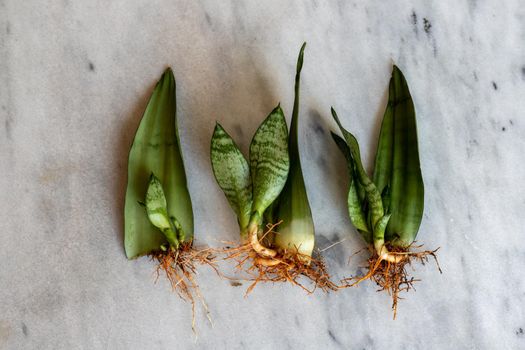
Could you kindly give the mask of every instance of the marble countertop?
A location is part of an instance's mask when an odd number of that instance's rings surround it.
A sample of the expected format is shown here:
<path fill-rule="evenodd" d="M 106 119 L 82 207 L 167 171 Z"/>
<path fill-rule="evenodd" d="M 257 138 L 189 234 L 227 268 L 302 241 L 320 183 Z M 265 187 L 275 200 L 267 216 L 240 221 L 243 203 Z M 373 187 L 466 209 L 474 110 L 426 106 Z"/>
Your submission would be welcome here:
<path fill-rule="evenodd" d="M 0 173 L 0 349 L 286 349 L 350 348 L 355 349 L 525 349 L 524 153 L 525 149 L 525 10 L 520 1 L 335 1 L 329 4 L 318 1 L 130 1 L 55 1 L 51 2 L 0 0 Z M 245 299 L 246 283 L 235 288 L 208 269 L 200 268 L 198 278 L 214 321 L 211 327 L 201 312 L 197 314 L 198 338 L 191 335 L 191 308 L 172 293 L 166 280 L 154 284 L 153 263 L 145 258 L 128 262 L 123 251 L 123 209 L 128 151 L 151 90 L 165 67 L 172 66 L 177 77 L 179 125 L 196 220 L 196 238 L 200 243 L 218 246 L 222 240 L 237 240 L 236 221 L 212 175 L 209 158 L 209 142 L 216 119 L 221 121 L 245 151 L 256 126 L 279 101 L 289 118 L 293 101 L 293 84 L 296 56 L 302 41 L 308 41 L 302 78 L 300 137 L 303 168 L 317 231 L 317 248 L 343 241 L 324 252 L 329 267 L 337 278 L 358 273 L 361 259 L 348 257 L 364 246 L 348 220 L 345 206 L 346 168 L 328 132 L 336 127 L 328 111 L 334 105 L 344 123 L 360 140 L 366 165 L 371 166 L 386 96 L 392 60 L 402 68 L 411 89 L 417 112 L 422 170 L 426 186 L 425 213 L 418 239 L 428 247 L 440 247 L 441 275 L 434 265 L 416 266 L 413 274 L 422 280 L 400 305 L 397 321 L 392 320 L 389 298 L 369 283 L 331 295 L 309 295 L 289 285 L 261 285 Z"/>

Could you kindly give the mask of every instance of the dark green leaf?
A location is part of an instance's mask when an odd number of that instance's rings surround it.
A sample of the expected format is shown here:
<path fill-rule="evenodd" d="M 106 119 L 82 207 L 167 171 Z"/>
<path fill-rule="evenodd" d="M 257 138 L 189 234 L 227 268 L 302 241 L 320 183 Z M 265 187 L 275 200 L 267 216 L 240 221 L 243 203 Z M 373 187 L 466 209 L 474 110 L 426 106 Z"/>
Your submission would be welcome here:
<path fill-rule="evenodd" d="M 393 139 L 392 167 L 390 184 L 391 188 L 390 211 L 392 215 L 387 228 L 386 239 L 397 245 L 406 246 L 410 245 L 415 239 L 422 219 L 424 199 L 424 187 L 421 173 L 418 148 L 416 120 L 415 110 L 406 80 L 400 70 L 394 66 L 389 89 L 389 106 L 392 110 L 393 127 L 391 131 L 393 135 L 384 135 L 385 139 Z"/>

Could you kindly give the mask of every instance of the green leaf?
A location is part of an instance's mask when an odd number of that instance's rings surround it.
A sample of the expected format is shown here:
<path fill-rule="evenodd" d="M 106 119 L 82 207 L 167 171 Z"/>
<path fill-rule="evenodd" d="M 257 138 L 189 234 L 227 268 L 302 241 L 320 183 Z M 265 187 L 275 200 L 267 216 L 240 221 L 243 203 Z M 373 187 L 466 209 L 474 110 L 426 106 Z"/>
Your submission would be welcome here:
<path fill-rule="evenodd" d="M 187 186 L 176 121 L 176 110 L 175 81 L 172 71 L 168 68 L 164 73 L 155 88 L 143 116 L 134 139 L 129 155 L 128 170 L 128 180 L 125 204 L 125 247 L 127 258 L 133 258 L 160 249 L 161 245 L 166 243 L 166 238 L 149 220 L 144 209 L 138 202 L 144 200 L 148 184 L 150 174 L 154 172 L 163 185 L 168 206 L 168 216 L 177 218 L 187 239 L 191 239 L 193 235 L 193 218 L 191 202 Z"/>
<path fill-rule="evenodd" d="M 349 148 L 345 141 L 338 135 L 332 132 L 331 134 L 336 144 L 343 154 L 347 161 L 349 176 L 349 190 L 347 199 L 348 205 L 348 212 L 352 223 L 359 231 L 367 243 L 372 243 L 372 231 L 368 226 L 365 212 L 363 210 L 363 200 L 359 198 L 356 186 L 358 183 L 354 168 L 353 160 L 351 156 Z"/>
<path fill-rule="evenodd" d="M 394 141 L 394 106 L 389 102 L 387 106 L 383 117 L 376 156 L 373 176 L 373 180 L 376 185 L 379 192 L 382 193 L 386 186 L 390 184 L 392 172 Z"/>
<path fill-rule="evenodd" d="M 274 239 L 274 245 L 282 249 L 297 249 L 298 252 L 305 255 L 311 256 L 315 242 L 315 236 L 314 225 L 303 176 L 301 166 L 298 143 L 298 122 L 300 90 L 300 76 L 303 64 L 304 51 L 306 44 L 305 42 L 300 49 L 297 64 L 295 82 L 295 96 L 288 144 L 290 157 L 290 168 L 288 177 L 284 188 L 279 197 L 277 216 L 282 222 L 277 228 L 277 233 Z"/>
<path fill-rule="evenodd" d="M 216 179 L 219 185 L 225 194 L 231 207 L 235 212 L 238 218 L 238 222 L 242 232 L 247 228 L 250 218 L 252 202 L 252 183 L 250 175 L 250 169 L 247 161 L 229 134 L 217 122 L 211 142 L 211 159 L 213 171 Z"/>
<path fill-rule="evenodd" d="M 356 172 L 355 172 L 358 182 L 363 186 L 369 207 L 369 214 L 371 218 L 371 227 L 375 227 L 376 224 L 384 214 L 380 192 L 377 189 L 366 173 L 362 164 L 358 142 L 354 136 L 343 127 L 334 109 L 332 107 L 331 111 L 334 119 L 338 125 L 342 133 L 350 152 L 350 154 L 354 164 Z"/>
<path fill-rule="evenodd" d="M 381 132 L 381 137 L 393 144 L 392 151 L 390 187 L 390 211 L 392 215 L 386 231 L 386 239 L 399 246 L 409 246 L 415 239 L 422 219 L 424 200 L 424 188 L 420 166 L 418 147 L 415 109 L 406 80 L 400 70 L 394 65 L 389 88 L 389 96 L 388 109 L 392 110 L 391 114 L 392 122 L 387 118 L 386 122 L 394 124 L 385 129 L 390 130 L 390 134 Z M 387 161 L 380 161 L 380 167 L 388 167 Z M 382 153 L 378 158 L 388 157 Z"/>
<path fill-rule="evenodd" d="M 163 233 L 171 246 L 177 248 L 179 243 L 177 237 L 176 231 L 169 217 L 166 198 L 161 183 L 156 176 L 152 173 L 150 177 L 149 185 L 146 193 L 145 204 L 149 221 Z"/>
<path fill-rule="evenodd" d="M 250 172 L 252 177 L 253 191 L 252 218 L 257 217 L 258 224 L 262 220 L 263 214 L 267 207 L 278 197 L 284 186 L 288 175 L 289 167 L 288 138 L 288 132 L 285 118 L 281 108 L 277 106 L 263 122 L 259 127 L 252 140 L 250 147 Z"/>
<path fill-rule="evenodd" d="M 375 246 L 376 249 L 378 253 L 383 250 L 382 247 L 383 246 L 385 242 L 384 238 L 385 234 L 385 230 L 391 218 L 391 214 L 386 214 L 377 222 L 375 227 L 374 228 L 373 238 Z"/>

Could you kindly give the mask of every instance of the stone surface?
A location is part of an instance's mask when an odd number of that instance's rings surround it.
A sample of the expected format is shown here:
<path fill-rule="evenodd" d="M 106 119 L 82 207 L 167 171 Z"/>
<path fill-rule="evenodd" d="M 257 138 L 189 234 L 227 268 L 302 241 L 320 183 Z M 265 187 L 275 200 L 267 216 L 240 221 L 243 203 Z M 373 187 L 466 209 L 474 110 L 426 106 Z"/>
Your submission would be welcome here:
<path fill-rule="evenodd" d="M 341 348 L 364 349 L 525 349 L 524 189 L 525 109 L 525 10 L 521 1 L 340 1 L 329 4 L 316 1 L 231 2 L 227 1 L 55 1 L 51 2 L 0 0 L 0 271 L 0 349 L 200 349 Z M 334 105 L 343 122 L 360 140 L 366 165 L 371 168 L 392 62 L 399 65 L 409 82 L 417 112 L 423 175 L 426 186 L 425 213 L 418 239 L 428 247 L 440 247 L 441 276 L 434 265 L 415 266 L 414 275 L 423 280 L 400 304 L 397 320 L 393 321 L 388 295 L 377 293 L 371 283 L 330 295 L 306 295 L 302 290 L 286 285 L 263 285 L 245 299 L 246 283 L 236 287 L 203 268 L 198 277 L 213 319 L 213 328 L 200 311 L 197 316 L 198 338 L 192 336 L 190 307 L 175 296 L 162 278 L 154 285 L 153 264 L 145 258 L 127 262 L 123 249 L 123 209 L 128 151 L 152 87 L 166 66 L 172 66 L 177 77 L 179 125 L 195 212 L 197 242 L 217 246 L 238 239 L 236 221 L 212 175 L 209 158 L 209 142 L 216 119 L 237 139 L 244 152 L 257 125 L 278 102 L 290 117 L 296 56 L 302 41 L 308 41 L 303 72 L 300 132 L 302 163 L 318 234 L 317 247 L 322 249 L 342 240 L 324 253 L 336 278 L 359 273 L 360 258 L 347 259 L 364 245 L 347 219 L 345 197 L 347 182 L 344 162 L 328 132 L 336 129 L 328 110 Z"/>

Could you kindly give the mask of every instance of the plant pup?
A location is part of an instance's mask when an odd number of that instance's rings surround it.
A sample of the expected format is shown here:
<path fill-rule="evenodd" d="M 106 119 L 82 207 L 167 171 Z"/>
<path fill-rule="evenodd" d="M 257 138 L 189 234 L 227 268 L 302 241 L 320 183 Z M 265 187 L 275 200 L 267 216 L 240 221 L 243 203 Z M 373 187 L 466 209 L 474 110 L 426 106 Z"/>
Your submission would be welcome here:
<path fill-rule="evenodd" d="M 266 118 L 259 127 L 252 139 L 249 150 L 249 162 L 243 155 L 233 140 L 219 123 L 217 123 L 211 141 L 211 159 L 213 171 L 217 182 L 225 194 L 231 207 L 237 216 L 242 244 L 238 247 L 227 250 L 229 257 L 237 260 L 241 269 L 248 260 L 253 264 L 246 270 L 252 274 L 254 283 L 248 288 L 247 294 L 261 281 L 287 281 L 300 286 L 310 292 L 298 279 L 304 275 L 313 282 L 314 286 L 325 290 L 335 289 L 335 285 L 331 282 L 321 259 L 312 258 L 315 240 L 313 221 L 302 172 L 298 146 L 298 128 L 300 75 L 302 67 L 305 44 L 302 45 L 298 58 L 295 82 L 295 97 L 290 131 L 289 135 L 284 114 L 279 104 Z"/>
<path fill-rule="evenodd" d="M 423 214 L 424 188 L 420 166 L 418 147 L 415 110 L 406 80 L 398 67 L 394 66 L 389 86 L 389 97 L 381 128 L 372 179 L 368 176 L 362 164 L 359 146 L 356 138 L 343 127 L 333 107 L 332 114 L 344 138 L 332 133 L 333 139 L 347 160 L 350 183 L 348 194 L 348 213 L 353 224 L 365 241 L 370 246 L 372 253 L 369 260 L 369 271 L 363 278 L 346 279 L 352 286 L 366 279 L 374 280 L 382 289 L 389 292 L 393 299 L 394 318 L 396 314 L 399 291 L 411 289 L 414 279 L 407 276 L 406 266 L 414 259 L 424 262 L 431 256 L 435 258 L 435 251 L 414 252 L 410 250 L 416 238 Z"/>

